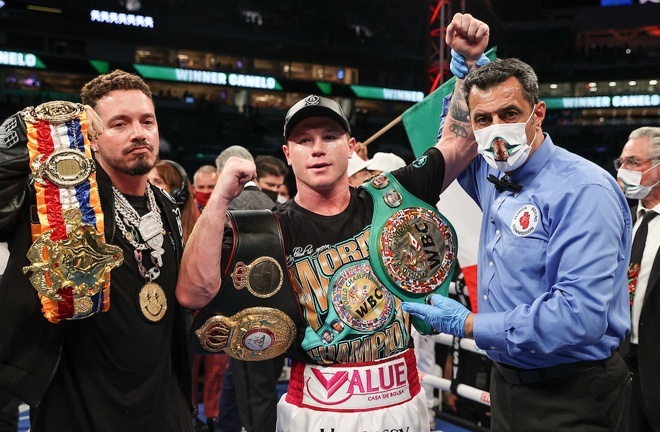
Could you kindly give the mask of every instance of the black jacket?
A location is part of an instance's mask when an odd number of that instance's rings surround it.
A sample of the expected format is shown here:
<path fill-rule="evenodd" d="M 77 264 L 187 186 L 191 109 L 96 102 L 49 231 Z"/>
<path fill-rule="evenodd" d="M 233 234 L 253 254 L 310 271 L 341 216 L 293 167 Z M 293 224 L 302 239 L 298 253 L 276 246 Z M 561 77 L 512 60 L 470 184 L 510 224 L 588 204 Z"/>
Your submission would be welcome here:
<path fill-rule="evenodd" d="M 26 254 L 31 244 L 30 217 L 36 220 L 36 210 L 31 210 L 34 192 L 30 185 L 29 159 L 25 126 L 19 115 L 13 115 L 0 126 L 0 241 L 10 242 L 10 256 L 5 273 L 0 283 L 0 387 L 32 406 L 37 406 L 46 392 L 59 364 L 64 337 L 69 321 L 52 324 L 42 315 L 40 302 L 37 293 L 21 269 L 30 264 Z M 188 341 L 188 331 L 192 316 L 190 311 L 176 304 L 172 341 L 172 360 L 179 383 L 191 406 L 191 353 Z M 119 233 L 114 222 L 114 199 L 110 179 L 97 163 L 97 179 L 102 210 L 104 214 L 106 243 L 116 244 Z M 163 218 L 169 232 L 174 233 L 177 268 L 177 273 L 183 249 L 178 221 L 174 211 L 176 205 L 173 200 L 158 188 L 153 188 L 158 206 L 162 209 Z"/>
<path fill-rule="evenodd" d="M 644 399 L 649 410 L 657 413 L 660 409 L 660 399 L 657 395 L 657 388 L 660 383 L 660 368 L 658 364 L 660 357 L 660 345 L 657 341 L 660 328 L 660 249 L 655 254 L 638 324 L 638 354 L 639 380 Z M 637 211 L 636 207 L 632 209 L 633 218 L 636 219 Z"/>

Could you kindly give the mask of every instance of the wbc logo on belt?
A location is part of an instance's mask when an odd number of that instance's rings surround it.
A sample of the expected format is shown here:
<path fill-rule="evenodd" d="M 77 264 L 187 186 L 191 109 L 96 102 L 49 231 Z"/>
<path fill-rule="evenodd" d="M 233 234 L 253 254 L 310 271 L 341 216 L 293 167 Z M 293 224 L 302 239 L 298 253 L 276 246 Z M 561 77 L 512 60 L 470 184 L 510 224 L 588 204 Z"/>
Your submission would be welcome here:
<path fill-rule="evenodd" d="M 449 227 L 437 214 L 424 208 L 407 208 L 394 213 L 387 221 L 380 238 L 380 242 L 383 265 L 387 273 L 394 282 L 405 291 L 416 294 L 426 294 L 432 291 L 443 282 L 450 272 L 452 264 L 455 258 L 455 247 Z"/>
<path fill-rule="evenodd" d="M 370 331 L 378 329 L 387 323 L 393 311 L 393 299 L 391 295 L 378 280 L 372 272 L 369 264 L 365 262 L 350 266 L 338 275 L 332 294 L 332 302 L 341 320 L 355 330 Z"/>

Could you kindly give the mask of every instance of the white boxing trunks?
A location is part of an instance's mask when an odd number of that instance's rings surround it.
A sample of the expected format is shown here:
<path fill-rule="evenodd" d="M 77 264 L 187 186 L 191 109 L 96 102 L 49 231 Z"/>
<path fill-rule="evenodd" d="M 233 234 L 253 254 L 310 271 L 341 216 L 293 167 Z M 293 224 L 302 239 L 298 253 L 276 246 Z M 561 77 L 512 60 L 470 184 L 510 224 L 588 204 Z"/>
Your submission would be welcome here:
<path fill-rule="evenodd" d="M 416 432 L 429 430 L 428 414 L 425 393 L 420 384 L 413 350 L 409 349 L 399 355 L 375 362 L 365 363 L 347 363 L 329 366 L 324 366 L 294 362 L 292 366 L 288 391 L 279 401 L 277 411 L 277 432 L 319 431 L 323 432 Z"/>

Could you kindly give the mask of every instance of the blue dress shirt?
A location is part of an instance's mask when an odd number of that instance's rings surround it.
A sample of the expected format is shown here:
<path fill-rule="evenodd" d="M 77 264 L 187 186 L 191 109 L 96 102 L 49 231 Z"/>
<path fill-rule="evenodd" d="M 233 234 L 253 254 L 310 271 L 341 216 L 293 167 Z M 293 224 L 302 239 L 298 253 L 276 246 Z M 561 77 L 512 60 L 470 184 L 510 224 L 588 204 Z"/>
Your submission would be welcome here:
<path fill-rule="evenodd" d="M 510 180 L 523 186 L 521 193 L 499 192 L 487 179 L 489 173 L 501 178 L 502 173 L 490 167 L 480 155 L 459 178 L 461 185 L 484 211 L 478 260 L 478 312 L 475 316 L 473 329 L 475 341 L 493 360 L 521 368 L 538 368 L 584 360 L 606 359 L 618 346 L 630 329 L 630 312 L 627 288 L 627 274 L 631 245 L 631 214 L 625 198 L 613 177 L 597 165 L 554 145 L 547 134 L 544 141 L 523 166 L 511 174 Z"/>

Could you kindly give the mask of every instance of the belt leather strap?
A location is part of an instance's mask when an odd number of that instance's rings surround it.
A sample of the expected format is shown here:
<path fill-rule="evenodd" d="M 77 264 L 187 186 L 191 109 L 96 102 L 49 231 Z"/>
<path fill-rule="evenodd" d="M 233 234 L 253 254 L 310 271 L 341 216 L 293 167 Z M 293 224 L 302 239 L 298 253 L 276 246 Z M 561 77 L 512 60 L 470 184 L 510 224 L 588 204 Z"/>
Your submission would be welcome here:
<path fill-rule="evenodd" d="M 233 245 L 228 265 L 219 292 L 209 304 L 198 312 L 192 326 L 192 341 L 195 352 L 203 354 L 213 354 L 223 351 L 235 358 L 248 361 L 264 360 L 275 357 L 287 351 L 296 338 L 297 329 L 303 327 L 301 314 L 297 299 L 290 284 L 286 270 L 283 239 L 279 222 L 270 210 L 227 211 L 228 218 L 233 232 Z"/>
<path fill-rule="evenodd" d="M 578 361 L 573 363 L 561 364 L 544 368 L 530 369 L 525 369 L 514 367 L 497 362 L 493 362 L 493 366 L 504 378 L 508 382 L 515 385 L 529 385 L 575 375 L 595 368 L 603 365 L 613 357 L 611 355 L 608 359 L 589 361 Z"/>

